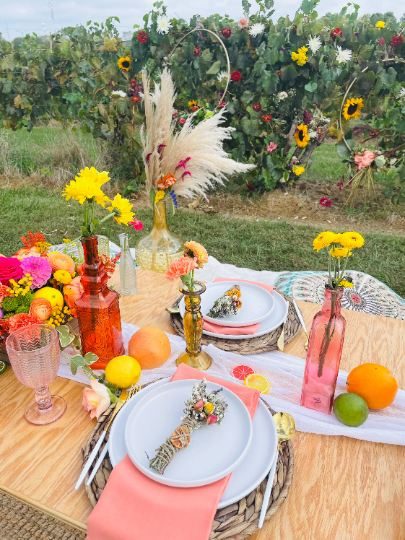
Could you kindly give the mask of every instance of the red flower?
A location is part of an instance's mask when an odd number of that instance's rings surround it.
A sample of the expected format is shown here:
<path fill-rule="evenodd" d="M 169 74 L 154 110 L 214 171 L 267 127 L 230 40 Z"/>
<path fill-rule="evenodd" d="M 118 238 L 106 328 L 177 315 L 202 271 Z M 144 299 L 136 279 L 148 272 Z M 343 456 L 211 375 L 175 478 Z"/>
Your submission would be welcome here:
<path fill-rule="evenodd" d="M 297 31 L 297 25 L 293 25 L 293 33 L 295 33 L 296 35 Z"/>
<path fill-rule="evenodd" d="M 131 98 L 131 101 L 135 103 L 139 103 L 141 100 L 142 99 L 138 96 L 135 96 Z"/>
<path fill-rule="evenodd" d="M 10 279 L 17 281 L 21 278 L 23 274 L 23 270 L 21 267 L 21 262 L 17 258 L 9 257 L 0 257 L 0 283 L 8 287 L 10 286 Z"/>
<path fill-rule="evenodd" d="M 135 88 L 137 84 L 136 79 L 132 79 L 130 82 L 131 87 L 134 88 Z"/>
<path fill-rule="evenodd" d="M 371 137 L 376 137 L 380 135 L 380 131 L 378 130 L 369 130 L 371 131 L 369 133 Z"/>
<path fill-rule="evenodd" d="M 333 202 L 326 197 L 322 197 L 319 202 L 322 206 L 326 207 L 330 207 L 332 203 Z"/>
<path fill-rule="evenodd" d="M 395 46 L 402 44 L 404 40 L 402 36 L 400 35 L 396 36 L 393 36 L 392 41 L 392 45 Z"/>
<path fill-rule="evenodd" d="M 281 70 L 278 70 L 276 73 L 277 76 L 281 76 Z"/>
<path fill-rule="evenodd" d="M 255 187 L 250 183 L 248 183 L 247 186 L 250 191 L 254 191 L 255 189 Z"/>
<path fill-rule="evenodd" d="M 179 121 L 180 124 L 184 124 L 185 123 L 185 119 L 183 118 L 182 117 Z"/>
<path fill-rule="evenodd" d="M 272 120 L 272 115 L 266 114 L 267 115 L 262 115 L 262 120 L 265 122 L 270 122 L 271 118 Z"/>
<path fill-rule="evenodd" d="M 385 42 L 385 39 L 382 37 L 379 41 L 378 46 L 379 44 L 379 48 L 380 47 L 384 46 Z"/>
<path fill-rule="evenodd" d="M 231 75 L 231 79 L 235 82 L 236 82 L 240 81 L 242 76 L 240 72 L 238 71 L 234 71 Z"/>
<path fill-rule="evenodd" d="M 147 43 L 148 38 L 148 34 L 146 31 L 142 30 L 138 32 L 137 39 L 140 43 L 144 44 Z"/>
<path fill-rule="evenodd" d="M 256 112 L 260 112 L 262 109 L 262 107 L 260 103 L 254 103 L 253 108 L 254 111 Z"/>
<path fill-rule="evenodd" d="M 221 31 L 222 35 L 226 38 L 229 38 L 231 36 L 232 32 L 231 28 L 223 28 Z"/>
<path fill-rule="evenodd" d="M 199 108 L 199 106 L 198 105 L 194 105 L 192 108 L 193 112 L 196 112 Z"/>
<path fill-rule="evenodd" d="M 200 47 L 199 46 L 195 46 L 194 49 L 194 56 L 199 56 L 201 51 Z"/>
<path fill-rule="evenodd" d="M 341 29 L 338 27 L 332 31 L 330 35 L 334 42 L 337 35 L 338 36 L 341 38 L 343 37 L 343 33 Z"/>
<path fill-rule="evenodd" d="M 225 107 L 226 103 L 225 101 L 220 101 L 222 102 L 218 103 L 217 108 L 220 109 L 224 107 Z"/>

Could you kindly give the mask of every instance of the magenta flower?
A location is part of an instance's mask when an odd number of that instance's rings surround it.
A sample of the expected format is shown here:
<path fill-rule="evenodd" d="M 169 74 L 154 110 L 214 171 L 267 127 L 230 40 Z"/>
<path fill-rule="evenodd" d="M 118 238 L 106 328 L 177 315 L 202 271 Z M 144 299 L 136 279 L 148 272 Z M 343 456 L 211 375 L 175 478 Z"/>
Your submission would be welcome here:
<path fill-rule="evenodd" d="M 143 229 L 143 224 L 140 220 L 134 219 L 134 220 L 128 223 L 128 225 L 133 227 L 136 231 L 139 231 Z"/>
<path fill-rule="evenodd" d="M 36 289 L 44 286 L 50 278 L 52 274 L 52 268 L 48 260 L 42 257 L 27 257 L 21 261 L 21 268 L 24 274 L 29 273 L 32 278 L 32 282 L 31 289 Z"/>
<path fill-rule="evenodd" d="M 330 207 L 332 203 L 333 202 L 326 197 L 322 197 L 319 202 L 322 206 L 326 207 Z"/>
<path fill-rule="evenodd" d="M 191 160 L 191 157 L 187 157 L 187 158 L 180 160 L 178 164 L 175 169 L 176 170 L 182 167 L 183 167 L 184 170 L 186 170 L 186 163 Z"/>
<path fill-rule="evenodd" d="M 277 144 L 273 143 L 275 142 L 270 142 L 270 143 L 267 147 L 267 151 L 270 152 L 271 152 L 277 148 Z"/>
<path fill-rule="evenodd" d="M 380 47 L 384 46 L 385 42 L 385 39 L 382 37 L 379 41 L 378 46 L 379 44 L 379 48 Z"/>

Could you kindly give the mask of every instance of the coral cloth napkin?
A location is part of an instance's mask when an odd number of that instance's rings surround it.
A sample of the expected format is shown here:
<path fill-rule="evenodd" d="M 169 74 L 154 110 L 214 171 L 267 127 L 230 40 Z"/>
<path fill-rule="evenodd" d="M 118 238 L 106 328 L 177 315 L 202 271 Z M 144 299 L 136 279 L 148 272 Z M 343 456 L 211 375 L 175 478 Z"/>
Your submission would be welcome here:
<path fill-rule="evenodd" d="M 261 323 L 257 323 L 252 325 L 240 327 L 230 327 L 218 325 L 204 320 L 203 326 L 204 330 L 215 333 L 219 334 L 230 335 L 252 335 L 256 333 L 259 328 Z M 238 281 L 249 283 L 259 286 L 266 290 L 270 293 L 274 290 L 273 286 L 251 281 L 239 279 L 239 278 L 232 279 L 219 277 L 214 280 L 214 282 L 218 282 L 227 281 L 229 282 Z"/>
<path fill-rule="evenodd" d="M 228 484 L 230 475 L 212 484 L 194 488 L 179 488 L 167 486 L 156 482 L 142 474 L 133 464 L 127 455 L 113 470 L 106 486 L 98 502 L 88 520 L 88 529 L 87 540 L 208 540 L 218 503 Z M 260 395 L 259 391 L 214 377 L 181 363 L 171 380 L 196 379 L 200 380 L 205 377 L 209 381 L 217 383 L 234 392 L 244 403 L 253 419 Z M 181 460 L 181 453 L 177 458 Z"/>

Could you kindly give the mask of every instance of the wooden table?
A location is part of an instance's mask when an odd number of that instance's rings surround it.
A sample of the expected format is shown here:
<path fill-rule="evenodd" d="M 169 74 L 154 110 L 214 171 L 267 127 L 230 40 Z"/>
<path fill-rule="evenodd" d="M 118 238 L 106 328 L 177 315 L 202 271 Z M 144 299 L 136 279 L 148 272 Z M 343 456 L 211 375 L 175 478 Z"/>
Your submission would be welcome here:
<path fill-rule="evenodd" d="M 277 513 L 263 529 L 254 536 L 254 540 L 405 540 L 405 447 L 372 443 L 349 438 L 297 433 L 293 441 L 295 464 L 294 476 L 288 499 Z M 22 416 L 24 407 L 33 397 L 33 391 L 21 385 L 10 370 L 0 377 L 0 489 L 84 530 L 87 518 L 92 509 L 83 486 L 76 492 L 74 486 L 80 472 L 82 462 L 80 449 L 85 443 L 95 424 L 83 409 L 81 403 L 83 385 L 58 377 L 51 385 L 52 393 L 62 395 L 68 403 L 67 413 L 57 423 L 41 428 L 28 425 Z M 405 388 L 405 322 L 346 310 L 344 315 L 348 322 L 341 368 L 348 371 L 362 362 L 382 363 L 394 372 L 401 388 Z M 138 271 L 138 293 L 134 297 L 121 297 L 122 320 L 141 326 L 155 325 L 173 334 L 168 313 L 163 309 L 179 297 L 178 284 L 169 282 L 163 276 L 144 271 Z M 303 348 L 304 336 L 302 332 L 287 346 L 285 352 L 302 358 L 306 355 Z M 311 303 L 299 302 L 308 328 L 319 306 Z M 114 275 L 113 280 L 117 285 L 119 280 Z"/>

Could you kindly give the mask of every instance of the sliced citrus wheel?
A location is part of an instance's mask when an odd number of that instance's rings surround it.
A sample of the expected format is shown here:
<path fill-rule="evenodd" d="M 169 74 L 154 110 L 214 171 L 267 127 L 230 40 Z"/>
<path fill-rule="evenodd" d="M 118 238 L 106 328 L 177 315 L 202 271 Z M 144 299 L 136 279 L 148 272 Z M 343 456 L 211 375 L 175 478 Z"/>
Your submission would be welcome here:
<path fill-rule="evenodd" d="M 4 373 L 5 372 L 7 368 L 7 364 L 3 361 L 0 361 L 0 375 Z"/>
<path fill-rule="evenodd" d="M 252 388 L 258 390 L 263 394 L 267 394 L 270 388 L 270 384 L 268 380 L 268 379 L 261 375 L 257 374 L 254 373 L 247 376 L 244 381 L 244 385 L 247 387 Z"/>
<path fill-rule="evenodd" d="M 240 365 L 236 367 L 235 367 L 232 373 L 234 377 L 240 380 L 244 381 L 247 376 L 251 374 L 254 374 L 255 372 L 251 367 L 244 365 Z"/>

